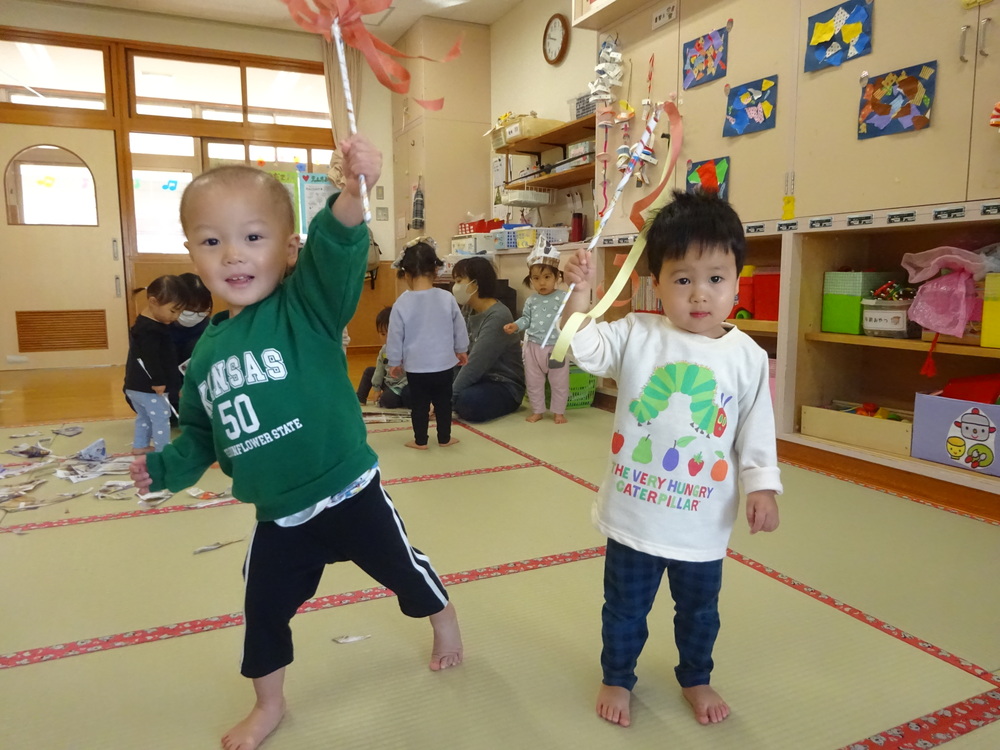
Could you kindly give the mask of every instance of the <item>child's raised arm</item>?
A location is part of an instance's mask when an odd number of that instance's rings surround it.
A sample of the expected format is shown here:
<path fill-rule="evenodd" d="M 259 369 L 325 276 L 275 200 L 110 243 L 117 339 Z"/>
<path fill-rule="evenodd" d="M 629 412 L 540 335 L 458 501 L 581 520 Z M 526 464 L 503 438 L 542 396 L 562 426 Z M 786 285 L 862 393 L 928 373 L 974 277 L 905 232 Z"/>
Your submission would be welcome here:
<path fill-rule="evenodd" d="M 596 269 L 591 256 L 585 249 L 581 248 L 567 261 L 563 271 L 565 280 L 573 285 L 573 291 L 569 294 L 559 322 L 561 326 L 565 326 L 570 316 L 576 312 L 586 312 L 589 300 L 589 292 L 596 279 Z M 586 325 L 587 321 L 582 325 Z"/>
<path fill-rule="evenodd" d="M 333 215 L 345 226 L 356 226 L 364 220 L 364 212 L 359 183 L 359 175 L 364 175 L 368 190 L 372 189 L 381 175 L 382 161 L 382 154 L 365 136 L 355 135 L 344 139 L 339 145 L 343 157 L 343 167 L 346 184 L 341 194 L 332 207 Z"/>

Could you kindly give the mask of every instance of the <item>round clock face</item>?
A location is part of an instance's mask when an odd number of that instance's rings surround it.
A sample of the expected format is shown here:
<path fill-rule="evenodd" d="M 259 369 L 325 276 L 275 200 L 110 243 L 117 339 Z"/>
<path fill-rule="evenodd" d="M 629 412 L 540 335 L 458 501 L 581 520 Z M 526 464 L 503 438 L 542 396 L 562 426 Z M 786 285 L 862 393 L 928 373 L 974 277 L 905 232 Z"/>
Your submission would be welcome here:
<path fill-rule="evenodd" d="M 562 14 L 555 14 L 546 25 L 543 38 L 543 54 L 546 61 L 550 64 L 556 64 L 563 59 L 568 45 L 569 25 L 567 19 Z"/>

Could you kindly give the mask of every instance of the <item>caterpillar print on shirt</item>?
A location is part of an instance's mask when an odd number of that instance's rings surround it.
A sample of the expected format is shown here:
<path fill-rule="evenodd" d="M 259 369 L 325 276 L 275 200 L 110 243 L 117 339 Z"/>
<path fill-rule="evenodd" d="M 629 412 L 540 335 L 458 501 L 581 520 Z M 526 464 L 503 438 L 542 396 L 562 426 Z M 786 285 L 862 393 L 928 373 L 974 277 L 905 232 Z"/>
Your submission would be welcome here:
<path fill-rule="evenodd" d="M 717 385 L 713 372 L 707 368 L 690 362 L 676 362 L 655 369 L 639 397 L 630 403 L 629 409 L 639 424 L 648 424 L 667 408 L 671 396 L 675 393 L 681 393 L 690 397 L 690 407 L 693 427 L 701 433 L 718 437 L 724 433 L 727 425 L 727 419 L 724 407 L 732 397 L 727 397 L 719 407 L 716 403 Z"/>

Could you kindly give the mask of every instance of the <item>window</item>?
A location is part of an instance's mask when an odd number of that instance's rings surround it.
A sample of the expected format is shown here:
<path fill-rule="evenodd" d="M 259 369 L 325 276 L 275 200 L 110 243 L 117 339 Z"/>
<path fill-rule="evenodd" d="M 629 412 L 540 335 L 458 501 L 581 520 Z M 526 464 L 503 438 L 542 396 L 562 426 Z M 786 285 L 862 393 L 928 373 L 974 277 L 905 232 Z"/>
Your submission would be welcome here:
<path fill-rule="evenodd" d="M 206 153 L 208 162 L 207 167 L 212 168 L 219 166 L 231 164 L 247 164 L 247 150 L 245 145 L 242 143 L 211 141 L 206 144 Z"/>
<path fill-rule="evenodd" d="M 332 127 L 324 75 L 260 68 L 246 67 L 248 116 L 250 122 L 311 127 Z"/>
<path fill-rule="evenodd" d="M 8 164 L 4 177 L 8 223 L 19 225 L 73 225 L 94 226 L 98 225 L 95 187 L 93 177 L 87 165 L 76 155 L 64 149 L 49 145 L 37 145 L 21 151 Z"/>
<path fill-rule="evenodd" d="M 105 110 L 106 104 L 104 54 L 102 50 L 24 42 L 0 41 L 0 101 L 18 104 Z"/>
<path fill-rule="evenodd" d="M 242 95 L 240 66 L 234 64 L 228 65 L 153 57 L 136 56 L 132 57 L 136 114 L 189 118 L 203 118 L 205 110 L 214 111 L 220 109 L 225 112 L 238 111 L 242 122 Z"/>
<path fill-rule="evenodd" d="M 132 170 L 138 253 L 185 254 L 184 237 L 179 218 L 180 197 L 193 178 L 192 173 L 183 171 Z"/>

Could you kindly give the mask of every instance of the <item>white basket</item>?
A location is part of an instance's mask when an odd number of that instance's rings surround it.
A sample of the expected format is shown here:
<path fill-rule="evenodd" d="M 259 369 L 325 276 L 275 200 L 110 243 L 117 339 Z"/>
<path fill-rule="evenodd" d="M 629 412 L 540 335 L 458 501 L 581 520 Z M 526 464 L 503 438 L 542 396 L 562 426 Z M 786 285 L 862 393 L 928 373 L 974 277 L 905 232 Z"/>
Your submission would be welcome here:
<path fill-rule="evenodd" d="M 537 232 L 548 240 L 552 245 L 565 243 L 569 241 L 570 228 L 566 226 L 560 226 L 558 227 L 538 227 Z"/>
<path fill-rule="evenodd" d="M 501 189 L 501 204 L 520 207 L 536 207 L 548 205 L 552 199 L 553 190 L 546 188 L 536 188 L 525 187 L 518 189 Z"/>

